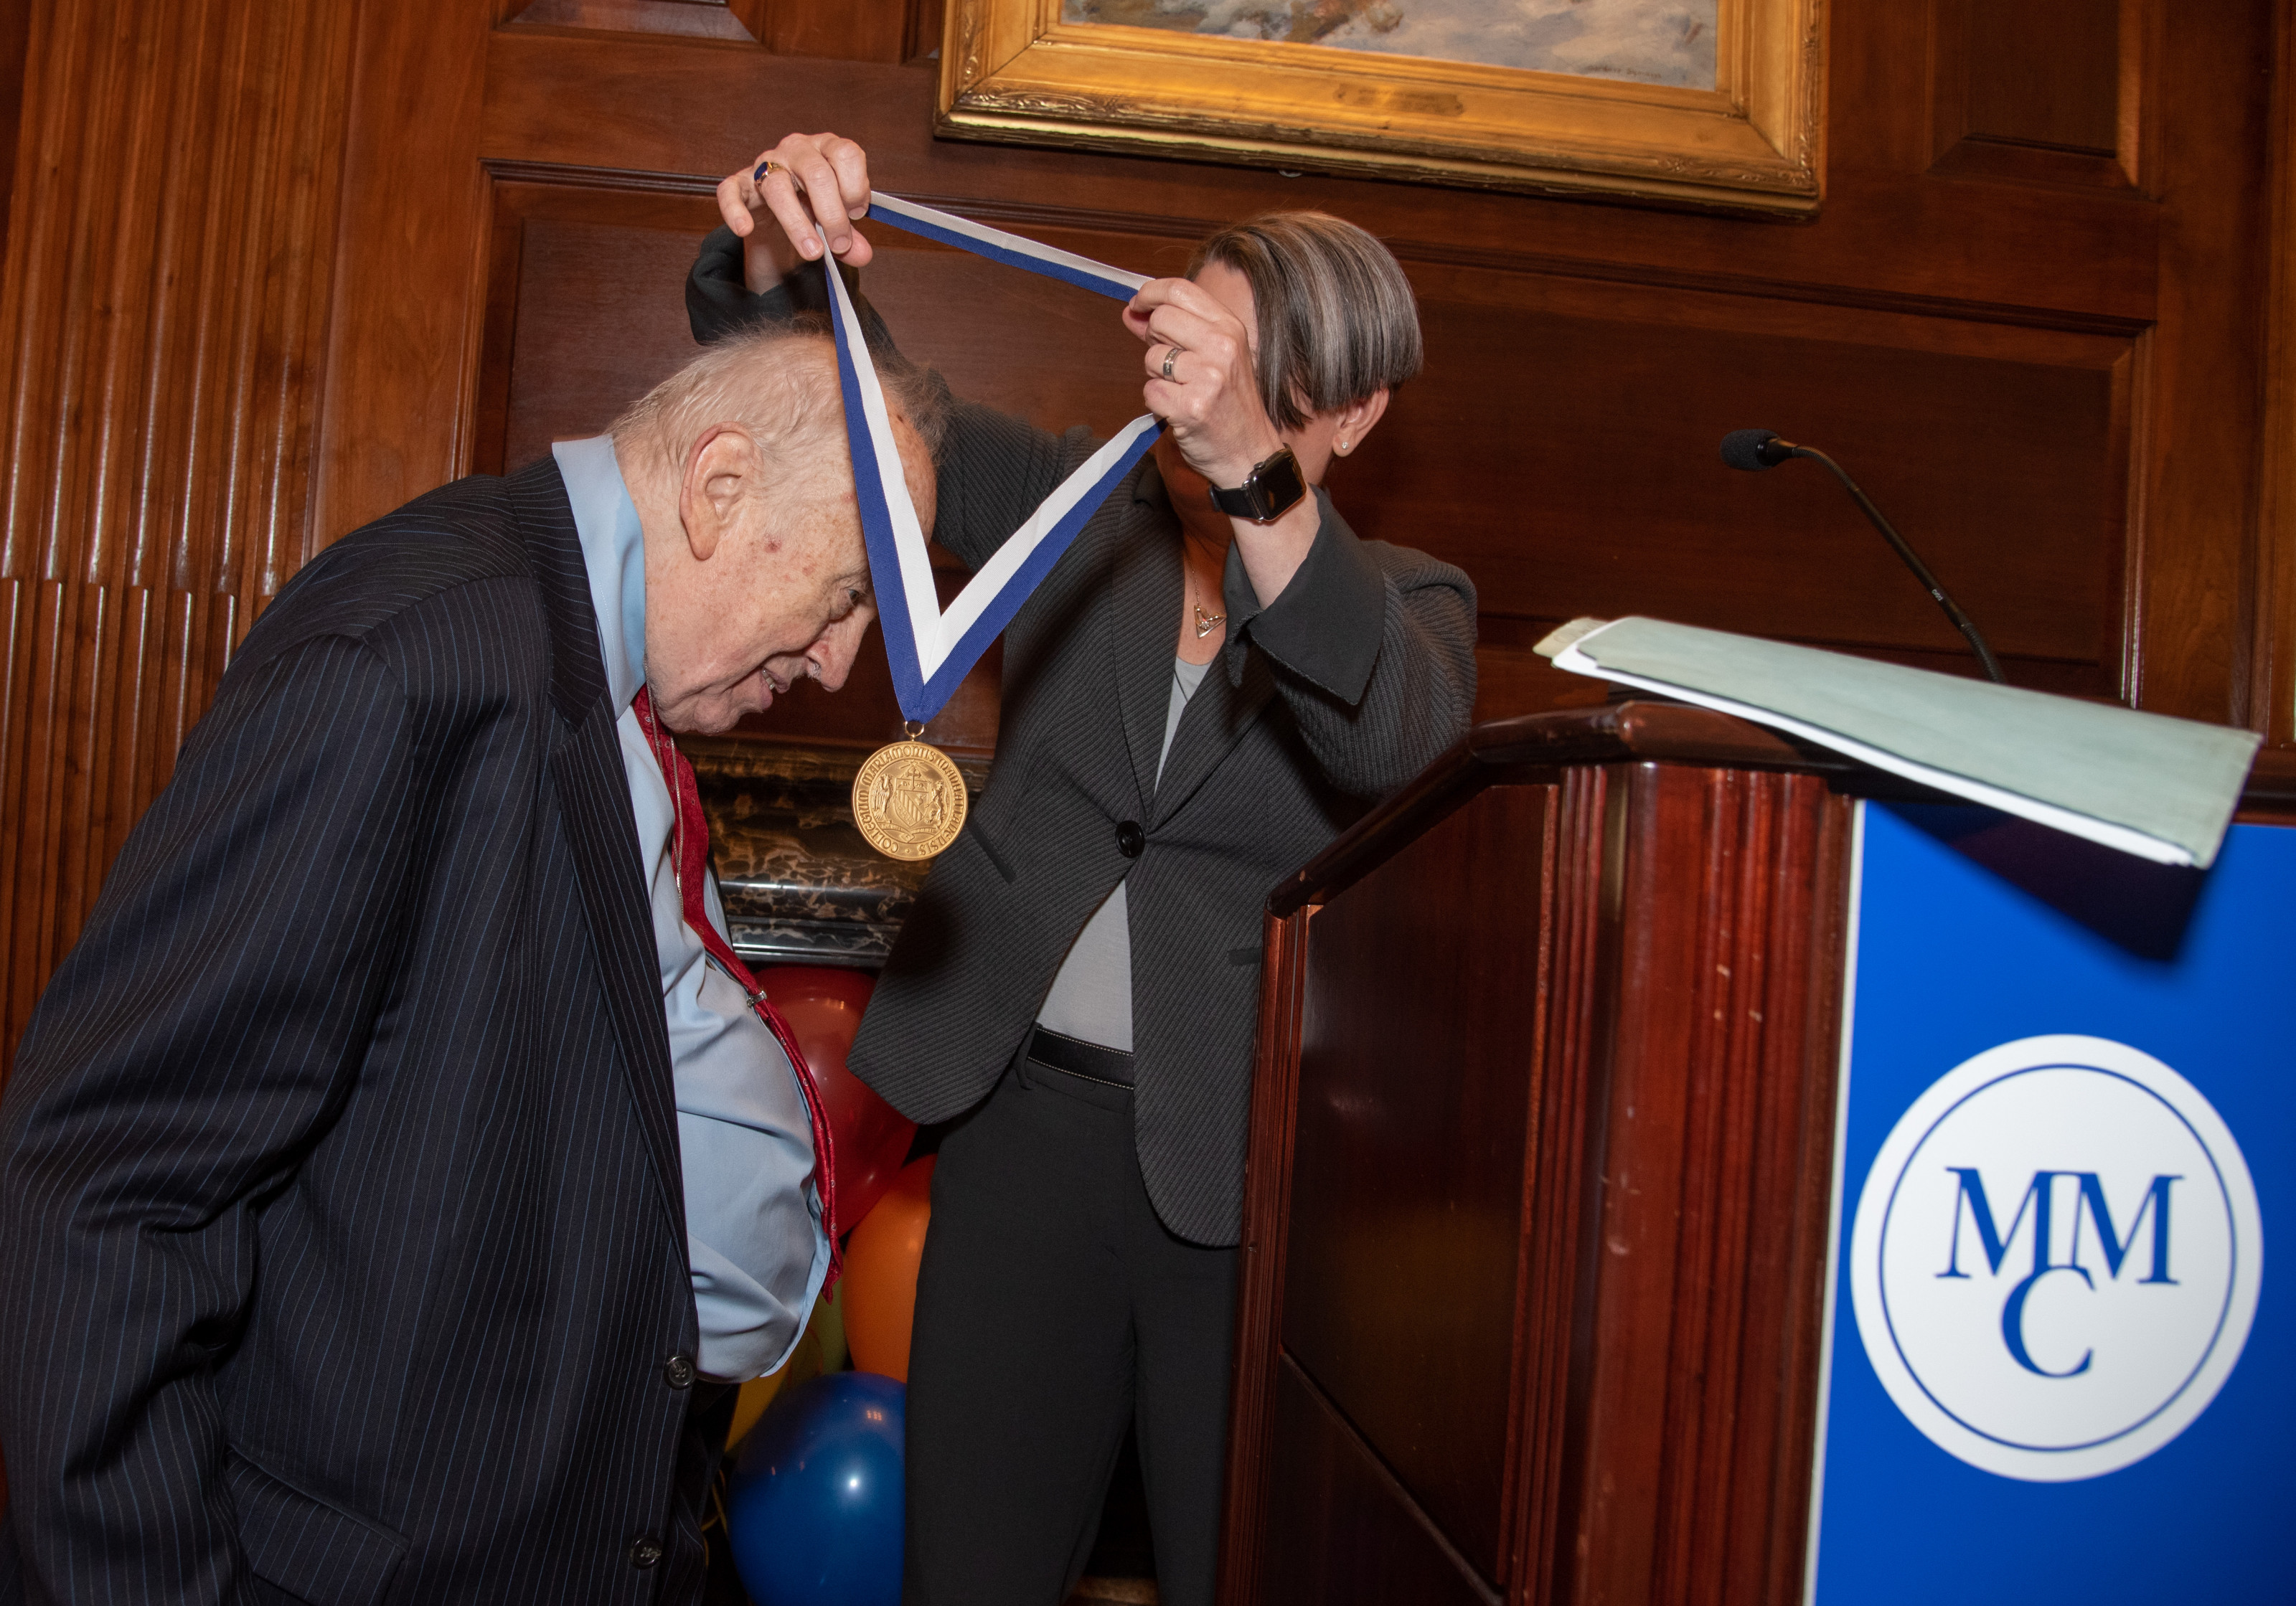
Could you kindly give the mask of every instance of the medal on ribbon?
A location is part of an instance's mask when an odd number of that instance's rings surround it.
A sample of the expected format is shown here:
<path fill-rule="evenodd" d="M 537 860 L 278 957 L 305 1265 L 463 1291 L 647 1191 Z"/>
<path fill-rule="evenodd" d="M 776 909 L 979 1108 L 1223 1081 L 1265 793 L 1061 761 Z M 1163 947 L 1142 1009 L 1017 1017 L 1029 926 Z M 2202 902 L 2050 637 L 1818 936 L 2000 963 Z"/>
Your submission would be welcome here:
<path fill-rule="evenodd" d="M 873 753 L 856 776 L 851 800 L 856 824 L 875 849 L 895 859 L 924 860 L 946 849 L 962 829 L 969 804 L 966 786 L 953 759 L 919 738 L 980 657 L 1070 546 L 1084 526 L 1153 443 L 1162 426 L 1152 414 L 1134 420 L 1070 475 L 975 573 L 946 610 L 941 608 L 921 523 L 907 491 L 887 405 L 857 315 L 824 235 L 823 250 L 857 503 L 893 682 L 907 738 Z M 1150 279 L 881 193 L 873 193 L 868 217 L 1000 262 L 1127 301 Z"/>

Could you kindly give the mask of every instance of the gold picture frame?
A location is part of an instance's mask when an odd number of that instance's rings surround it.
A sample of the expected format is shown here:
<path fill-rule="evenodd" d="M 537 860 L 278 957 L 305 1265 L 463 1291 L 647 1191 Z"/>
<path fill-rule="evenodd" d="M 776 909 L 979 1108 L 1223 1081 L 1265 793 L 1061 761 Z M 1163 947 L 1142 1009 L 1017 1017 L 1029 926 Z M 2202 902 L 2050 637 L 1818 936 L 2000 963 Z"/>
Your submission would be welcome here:
<path fill-rule="evenodd" d="M 1824 0 L 1718 0 L 1715 86 L 1710 90 L 1109 23 L 1062 21 L 1062 0 L 947 0 L 937 128 L 944 135 L 1008 143 L 1062 145 L 1473 187 L 1566 193 L 1759 213 L 1812 215 L 1822 201 Z"/>

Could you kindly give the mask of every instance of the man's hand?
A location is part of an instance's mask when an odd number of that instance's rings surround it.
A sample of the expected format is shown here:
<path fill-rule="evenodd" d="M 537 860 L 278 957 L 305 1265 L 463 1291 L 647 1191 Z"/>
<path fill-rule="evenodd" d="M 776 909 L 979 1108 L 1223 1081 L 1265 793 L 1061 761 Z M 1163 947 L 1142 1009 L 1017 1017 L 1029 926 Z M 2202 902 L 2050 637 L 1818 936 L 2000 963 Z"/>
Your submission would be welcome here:
<path fill-rule="evenodd" d="M 1125 324 L 1147 345 L 1143 362 L 1148 376 L 1143 393 L 1146 406 L 1164 422 L 1189 465 L 1214 486 L 1233 487 L 1242 483 L 1253 467 L 1283 444 L 1259 397 L 1251 332 L 1228 307 L 1201 285 L 1185 279 L 1169 278 L 1152 282 L 1140 291 L 1124 310 Z"/>
<path fill-rule="evenodd" d="M 744 278 L 751 292 L 763 292 L 799 260 L 816 260 L 822 255 L 821 234 L 827 234 L 830 250 L 842 262 L 859 267 L 872 259 L 871 243 L 850 225 L 867 211 L 871 190 L 865 151 L 855 142 L 830 133 L 789 135 L 716 186 L 720 212 L 728 227 L 744 242 Z M 764 213 L 779 227 L 760 227 Z"/>

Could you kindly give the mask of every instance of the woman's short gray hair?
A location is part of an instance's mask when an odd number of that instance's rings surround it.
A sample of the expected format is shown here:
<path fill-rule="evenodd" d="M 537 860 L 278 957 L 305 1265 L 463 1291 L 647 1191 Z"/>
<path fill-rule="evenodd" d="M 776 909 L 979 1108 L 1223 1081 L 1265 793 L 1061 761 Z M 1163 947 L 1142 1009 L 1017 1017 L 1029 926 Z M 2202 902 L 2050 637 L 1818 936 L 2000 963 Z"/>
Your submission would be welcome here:
<path fill-rule="evenodd" d="M 1380 241 L 1356 225 L 1316 210 L 1268 213 L 1222 228 L 1198 245 L 1187 267 L 1192 279 L 1208 264 L 1219 261 L 1243 274 L 1253 292 L 1258 326 L 1257 367 L 1264 406 L 1279 429 L 1296 430 L 1310 416 L 1365 399 L 1382 388 L 1394 389 L 1419 372 L 1423 346 L 1414 296 L 1398 262 Z"/>

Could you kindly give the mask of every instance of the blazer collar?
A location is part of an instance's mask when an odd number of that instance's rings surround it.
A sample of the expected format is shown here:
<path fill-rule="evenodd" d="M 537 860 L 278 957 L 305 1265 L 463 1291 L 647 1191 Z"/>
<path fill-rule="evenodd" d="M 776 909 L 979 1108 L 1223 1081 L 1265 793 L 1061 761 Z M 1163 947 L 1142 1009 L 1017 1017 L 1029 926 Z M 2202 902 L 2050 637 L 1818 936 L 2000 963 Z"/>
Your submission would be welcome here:
<path fill-rule="evenodd" d="M 1275 692 L 1272 674 L 1259 655 L 1242 651 L 1240 628 L 1231 621 L 1228 648 L 1190 701 L 1158 778 L 1172 685 L 1174 651 L 1183 586 L 1179 531 L 1168 491 L 1151 458 L 1136 480 L 1130 516 L 1118 534 L 1119 546 L 1109 597 L 1112 669 L 1125 738 L 1140 798 L 1140 817 L 1153 826 L 1171 817 L 1226 757 Z M 1229 569 L 1241 572 L 1241 559 L 1231 551 Z"/>
<path fill-rule="evenodd" d="M 592 705 L 607 696 L 608 685 L 591 587 L 576 522 L 562 476 L 554 458 L 545 458 L 510 477 L 507 482 L 510 498 L 544 601 L 552 645 L 552 697 L 559 714 L 569 725 L 579 725 Z"/>
<path fill-rule="evenodd" d="M 1152 829 L 1171 819 L 1218 767 L 1258 717 L 1275 691 L 1272 672 L 1260 653 L 1241 654 L 1242 675 L 1240 685 L 1215 661 L 1185 708 L 1155 792 L 1149 822 Z M 1164 670 L 1168 698 L 1171 674 L 1168 655 Z"/>
<path fill-rule="evenodd" d="M 547 458 L 510 478 L 510 498 L 544 602 L 552 643 L 552 698 L 568 729 L 551 754 L 551 772 L 607 1005 L 630 1086 L 638 1126 L 679 1243 L 685 1242 L 684 1206 L 676 1127 L 674 1080 L 651 918 L 627 776 L 617 736 L 590 586 L 572 510 L 557 464 Z"/>
<path fill-rule="evenodd" d="M 1153 498 L 1139 495 L 1115 532 L 1119 546 L 1109 591 L 1111 666 L 1125 739 L 1137 789 L 1140 819 L 1148 818 L 1158 785 L 1158 768 L 1171 689 L 1173 650 L 1183 579 L 1177 529 L 1163 502 L 1160 480 Z"/>

